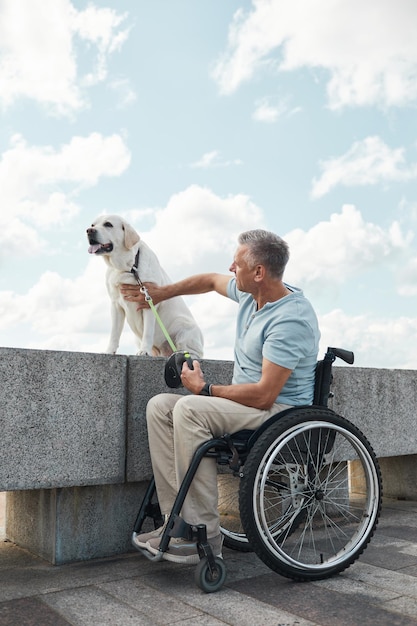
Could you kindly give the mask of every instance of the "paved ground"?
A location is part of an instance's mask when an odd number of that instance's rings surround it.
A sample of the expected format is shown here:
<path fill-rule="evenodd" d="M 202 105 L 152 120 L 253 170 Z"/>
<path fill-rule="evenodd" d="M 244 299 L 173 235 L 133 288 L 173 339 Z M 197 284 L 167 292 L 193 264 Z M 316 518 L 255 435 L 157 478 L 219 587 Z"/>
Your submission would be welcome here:
<path fill-rule="evenodd" d="M 226 550 L 224 554 L 228 575 L 225 586 L 216 594 L 204 594 L 193 583 L 194 567 L 187 567 L 165 562 L 154 563 L 135 552 L 120 557 L 54 567 L 5 541 L 0 541 L 0 626 L 133 626 L 146 625 L 209 626 L 231 625 L 242 626 L 368 626 L 417 626 L 417 502 L 385 501 L 378 531 L 360 560 L 339 576 L 315 583 L 295 583 L 272 572 L 252 554 L 244 554 Z"/>

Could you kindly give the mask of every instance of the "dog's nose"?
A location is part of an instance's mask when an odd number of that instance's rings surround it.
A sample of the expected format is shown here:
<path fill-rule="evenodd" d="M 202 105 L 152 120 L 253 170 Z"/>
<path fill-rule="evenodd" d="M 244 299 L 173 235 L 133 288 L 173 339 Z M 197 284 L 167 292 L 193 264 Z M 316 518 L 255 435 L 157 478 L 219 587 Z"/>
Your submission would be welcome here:
<path fill-rule="evenodd" d="M 91 227 L 88 227 L 86 231 L 88 235 L 95 233 L 95 229 Z"/>

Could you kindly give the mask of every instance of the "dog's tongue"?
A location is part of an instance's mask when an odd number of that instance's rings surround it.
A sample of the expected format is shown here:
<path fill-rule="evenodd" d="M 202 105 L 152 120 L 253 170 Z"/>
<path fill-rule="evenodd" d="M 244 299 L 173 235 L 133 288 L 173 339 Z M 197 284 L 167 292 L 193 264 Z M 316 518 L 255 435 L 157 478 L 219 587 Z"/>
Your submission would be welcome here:
<path fill-rule="evenodd" d="M 93 254 L 95 254 L 101 247 L 101 245 L 99 244 L 95 244 L 88 247 L 88 253 Z"/>

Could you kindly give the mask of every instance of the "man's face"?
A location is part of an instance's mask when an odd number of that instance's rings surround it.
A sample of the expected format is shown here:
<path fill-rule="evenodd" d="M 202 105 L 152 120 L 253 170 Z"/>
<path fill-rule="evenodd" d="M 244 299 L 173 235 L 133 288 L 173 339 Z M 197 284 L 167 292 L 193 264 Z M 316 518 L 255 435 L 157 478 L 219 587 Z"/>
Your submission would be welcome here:
<path fill-rule="evenodd" d="M 237 288 L 241 291 L 251 293 L 253 284 L 254 283 L 253 279 L 255 272 L 255 268 L 250 268 L 245 259 L 245 254 L 247 251 L 247 246 L 242 245 L 237 248 L 232 264 L 228 270 L 235 274 Z"/>

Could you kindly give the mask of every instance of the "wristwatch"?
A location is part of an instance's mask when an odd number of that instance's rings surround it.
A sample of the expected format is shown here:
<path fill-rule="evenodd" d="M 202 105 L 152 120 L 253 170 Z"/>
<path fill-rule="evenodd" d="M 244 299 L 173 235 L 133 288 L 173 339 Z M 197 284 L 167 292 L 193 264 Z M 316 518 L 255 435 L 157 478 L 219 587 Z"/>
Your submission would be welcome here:
<path fill-rule="evenodd" d="M 205 383 L 205 384 L 199 393 L 199 395 L 207 396 L 211 396 L 211 389 L 212 385 L 208 383 Z"/>

